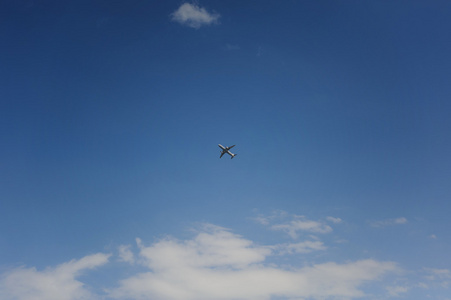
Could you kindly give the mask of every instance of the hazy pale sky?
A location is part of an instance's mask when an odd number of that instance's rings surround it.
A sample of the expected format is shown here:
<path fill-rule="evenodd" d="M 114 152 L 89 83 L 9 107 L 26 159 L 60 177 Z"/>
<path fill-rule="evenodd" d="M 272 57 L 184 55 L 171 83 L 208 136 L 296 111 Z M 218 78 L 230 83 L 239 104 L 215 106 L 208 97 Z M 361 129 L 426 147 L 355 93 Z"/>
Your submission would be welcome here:
<path fill-rule="evenodd" d="M 43 1 L 0 1 L 0 221 L 0 298 L 9 300 L 142 299 L 162 300 L 397 299 L 451 299 L 451 118 L 451 2 L 447 1 L 183 1 Z M 238 157 L 220 156 L 219 144 L 231 146 Z"/>

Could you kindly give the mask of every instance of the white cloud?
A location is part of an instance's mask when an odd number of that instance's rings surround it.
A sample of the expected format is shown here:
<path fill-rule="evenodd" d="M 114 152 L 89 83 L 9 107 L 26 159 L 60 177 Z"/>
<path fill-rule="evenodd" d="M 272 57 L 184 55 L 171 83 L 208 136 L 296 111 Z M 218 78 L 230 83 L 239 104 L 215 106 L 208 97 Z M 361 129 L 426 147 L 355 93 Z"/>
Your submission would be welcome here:
<path fill-rule="evenodd" d="M 312 265 L 307 267 L 289 270 L 273 265 L 265 264 L 266 259 L 275 253 L 271 247 L 256 245 L 252 242 L 223 228 L 214 226 L 205 226 L 194 239 L 182 241 L 171 238 L 167 238 L 146 247 L 139 243 L 141 260 L 144 266 L 148 267 L 150 271 L 137 274 L 121 281 L 119 287 L 110 291 L 109 296 L 120 299 L 157 299 L 162 300 L 189 299 L 269 299 L 274 296 L 292 299 L 307 298 L 323 299 L 328 297 L 345 298 L 356 298 L 366 295 L 360 288 L 366 282 L 378 279 L 385 274 L 396 270 L 397 266 L 391 262 L 380 262 L 370 259 L 340 264 L 332 262 Z M 290 253 L 322 249 L 323 245 L 319 242 L 302 243 L 285 245 L 285 249 L 290 249 Z"/>
<path fill-rule="evenodd" d="M 393 297 L 399 297 L 403 294 L 407 293 L 409 289 L 408 287 L 402 286 L 390 286 L 386 288 L 388 292 L 389 295 Z"/>
<path fill-rule="evenodd" d="M 129 245 L 121 245 L 118 247 L 119 255 L 119 260 L 125 262 L 127 262 L 131 264 L 134 264 L 135 261 L 133 252 L 130 249 L 131 246 Z"/>
<path fill-rule="evenodd" d="M 425 268 L 425 272 L 426 271 L 433 274 L 438 276 L 443 277 L 451 278 L 451 271 L 448 269 L 443 269 L 429 268 Z"/>
<path fill-rule="evenodd" d="M 217 23 L 220 15 L 216 13 L 209 13 L 206 9 L 195 4 L 183 3 L 177 10 L 171 14 L 171 19 L 174 21 L 187 26 L 197 29 L 204 25 L 208 25 Z"/>
<path fill-rule="evenodd" d="M 329 216 L 325 219 L 335 224 L 341 223 L 343 221 L 341 220 L 343 219 L 339 218 Z"/>
<path fill-rule="evenodd" d="M 146 259 L 146 265 L 153 269 L 158 269 L 160 265 L 165 267 L 169 264 L 177 264 L 177 267 L 181 266 L 186 263 L 193 267 L 217 267 L 226 266 L 239 269 L 264 260 L 266 256 L 270 254 L 270 250 L 263 246 L 259 247 L 254 246 L 251 241 L 243 239 L 239 236 L 221 227 L 208 224 L 203 226 L 202 231 L 198 233 L 195 239 L 183 242 L 168 238 L 158 242 L 155 246 L 149 247 L 145 247 L 141 245 L 141 256 Z"/>
<path fill-rule="evenodd" d="M 439 286 L 442 288 L 448 289 L 451 284 L 451 271 L 448 269 L 426 268 L 424 268 L 424 272 L 427 274 L 423 277 L 428 281 L 428 286 Z"/>
<path fill-rule="evenodd" d="M 286 232 L 290 237 L 294 239 L 298 238 L 298 233 L 302 231 L 310 233 L 328 233 L 332 231 L 332 229 L 326 222 L 322 221 L 315 221 L 307 219 L 305 216 L 293 215 L 289 215 L 283 211 L 276 211 L 270 216 L 266 216 L 260 215 L 253 220 L 274 230 L 278 230 Z M 337 223 L 341 222 L 341 218 L 327 217 L 327 220 L 333 223 Z M 293 220 L 286 221 L 287 218 L 291 218 Z"/>
<path fill-rule="evenodd" d="M 271 225 L 273 226 L 269 227 L 274 230 L 280 230 L 285 231 L 288 235 L 294 239 L 298 237 L 298 232 L 303 231 L 315 233 L 327 233 L 332 231 L 332 228 L 328 225 L 322 222 L 318 221 L 309 220 L 302 216 L 298 216 L 296 220 L 293 220 L 287 223 Z"/>
<path fill-rule="evenodd" d="M 371 259 L 325 262 L 329 248 L 315 236 L 304 235 L 302 240 L 289 243 L 261 245 L 221 227 L 207 224 L 196 230 L 192 239 L 180 240 L 168 237 L 147 245 L 137 238 L 137 246 L 123 245 L 118 247 L 117 258 L 112 263 L 120 268 L 118 273 L 109 267 L 107 280 L 113 280 L 114 284 L 107 286 L 98 286 L 106 273 L 96 273 L 97 277 L 84 276 L 88 270 L 106 264 L 110 255 L 99 253 L 41 270 L 26 267 L 16 268 L 0 274 L 0 299 L 15 300 L 92 300 L 109 299 L 206 300 L 220 300 L 319 299 L 377 299 L 408 296 L 414 293 L 447 293 L 451 283 L 451 270 L 444 268 L 425 268 L 410 274 L 415 274 L 415 278 L 397 278 L 391 277 L 401 271 L 394 262 L 387 262 Z M 282 211 L 267 217 L 260 216 L 257 220 L 270 228 L 275 225 L 291 225 L 298 221 L 315 225 L 297 225 L 302 231 L 325 230 L 327 222 L 336 223 L 330 218 L 318 221 L 309 220 L 303 216 L 289 215 Z M 123 273 L 124 264 L 117 264 L 118 260 L 130 264 Z M 93 291 L 104 291 L 97 294 Z"/>
<path fill-rule="evenodd" d="M 304 253 L 309 253 L 313 251 L 326 250 L 327 248 L 322 242 L 318 241 L 305 241 L 303 242 L 282 244 L 273 246 L 270 248 L 276 251 L 281 255 L 289 254 Z"/>
<path fill-rule="evenodd" d="M 258 223 L 262 225 L 269 225 L 270 223 L 270 219 L 267 217 L 260 215 L 259 216 L 252 218 L 251 219 Z"/>
<path fill-rule="evenodd" d="M 88 269 L 92 269 L 108 262 L 109 255 L 101 253 L 86 256 L 81 259 L 72 261 L 59 265 L 54 268 L 48 268 L 40 272 L 34 268 L 17 268 L 3 274 L 0 280 L 0 299 L 33 300 L 64 300 L 87 299 L 95 299 L 95 295 L 91 293 L 85 288 L 83 283 L 75 279 Z"/>
<path fill-rule="evenodd" d="M 332 228 L 329 226 L 320 222 L 304 219 L 300 220 L 294 220 L 288 223 L 282 224 L 278 224 L 271 226 L 271 229 L 276 230 L 280 230 L 285 231 L 288 235 L 294 239 L 298 237 L 298 231 L 304 231 L 316 233 L 327 233 L 332 231 Z"/>
<path fill-rule="evenodd" d="M 380 228 L 384 227 L 396 225 L 405 224 L 408 222 L 406 218 L 402 217 L 398 217 L 400 218 L 382 220 L 378 221 L 370 222 L 370 226 Z"/>
<path fill-rule="evenodd" d="M 407 219 L 403 217 L 398 218 L 394 219 L 394 223 L 397 224 L 405 224 L 407 223 Z"/>
<path fill-rule="evenodd" d="M 424 268 L 424 271 L 429 274 L 426 277 L 427 279 L 432 280 L 442 280 L 451 279 L 451 271 L 448 269 L 444 269 L 428 268 Z"/>

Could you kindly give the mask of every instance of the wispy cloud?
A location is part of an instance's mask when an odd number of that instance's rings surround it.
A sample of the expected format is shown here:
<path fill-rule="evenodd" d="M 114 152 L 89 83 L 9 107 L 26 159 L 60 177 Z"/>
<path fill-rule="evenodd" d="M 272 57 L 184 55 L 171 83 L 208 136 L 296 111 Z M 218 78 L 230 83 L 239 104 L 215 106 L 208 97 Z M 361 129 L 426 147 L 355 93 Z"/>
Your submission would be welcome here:
<path fill-rule="evenodd" d="M 218 23 L 220 16 L 218 13 L 209 12 L 204 8 L 197 5 L 196 4 L 184 3 L 174 12 L 170 15 L 172 20 L 181 24 L 197 29 L 204 25 L 209 25 Z"/>
<path fill-rule="evenodd" d="M 121 245 L 118 247 L 119 255 L 119 260 L 123 262 L 128 262 L 126 263 L 134 264 L 135 260 L 133 252 L 130 249 L 131 246 L 129 245 Z"/>
<path fill-rule="evenodd" d="M 238 45 L 228 44 L 226 44 L 225 49 L 229 51 L 241 50 L 240 49 L 242 48 Z"/>
<path fill-rule="evenodd" d="M 428 281 L 427 285 L 423 283 L 426 286 L 430 287 L 431 285 L 434 286 L 438 285 L 442 287 L 448 289 L 451 284 L 451 271 L 448 269 L 426 268 L 424 268 L 424 272 L 427 274 L 423 277 Z"/>
<path fill-rule="evenodd" d="M 149 246 L 140 245 L 139 254 L 145 267 L 149 268 L 148 272 L 140 273 L 121 281 L 118 288 L 111 290 L 109 296 L 118 299 L 185 299 L 268 299 L 274 296 L 286 297 L 291 299 L 304 298 L 325 298 L 329 297 L 346 298 L 362 297 L 366 294 L 360 289 L 363 283 L 378 279 L 385 274 L 395 271 L 397 267 L 393 262 L 381 262 L 370 259 L 340 264 L 333 262 L 313 265 L 297 269 L 288 270 L 273 264 L 264 264 L 268 257 L 278 254 L 270 247 L 257 245 L 251 241 L 220 227 L 206 226 L 193 239 L 184 241 L 168 238 L 159 241 Z M 322 243 L 308 243 L 288 244 L 284 246 L 286 254 L 322 249 Z"/>
<path fill-rule="evenodd" d="M 310 220 L 304 216 L 294 215 L 290 215 L 283 211 L 275 211 L 272 215 L 268 216 L 259 215 L 253 220 L 263 225 L 268 226 L 270 229 L 278 231 L 278 230 L 286 232 L 291 238 L 295 239 L 299 237 L 299 232 L 316 233 L 324 234 L 332 231 L 332 227 L 327 224 L 327 222 L 320 220 L 316 221 Z M 331 217 L 327 217 L 326 220 L 335 224 L 342 222 L 340 218 Z"/>
<path fill-rule="evenodd" d="M 382 220 L 369 222 L 372 227 L 380 228 L 389 226 L 405 224 L 409 221 L 407 219 L 403 217 L 398 217 L 400 218 L 388 219 Z"/>
<path fill-rule="evenodd" d="M 304 231 L 314 233 L 327 233 L 332 231 L 332 229 L 329 225 L 316 221 L 309 220 L 304 217 L 301 217 L 297 220 L 293 220 L 288 223 L 272 225 L 270 229 L 276 230 L 280 230 L 285 231 L 288 235 L 294 239 L 298 237 L 298 231 Z"/>
<path fill-rule="evenodd" d="M 407 293 L 409 289 L 408 287 L 404 286 L 390 286 L 386 288 L 388 292 L 389 296 L 394 297 L 399 297 L 403 294 Z"/>
<path fill-rule="evenodd" d="M 335 224 L 341 223 L 343 221 L 341 220 L 343 219 L 329 216 L 325 218 L 327 219 L 326 220 Z"/>
<path fill-rule="evenodd" d="M 292 254 L 302 254 L 309 253 L 315 251 L 325 250 L 328 248 L 320 241 L 302 241 L 304 242 L 295 243 L 291 243 L 281 244 L 269 247 L 272 249 L 277 253 L 281 255 Z"/>
<path fill-rule="evenodd" d="M 426 271 L 437 276 L 451 278 L 451 271 L 448 269 L 443 269 L 429 268 L 425 268 L 425 272 Z"/>
<path fill-rule="evenodd" d="M 110 255 L 101 253 L 91 255 L 59 265 L 53 268 L 48 268 L 40 272 L 35 268 L 18 268 L 3 274 L 0 280 L 0 299 L 31 300 L 61 300 L 84 299 L 96 299 L 96 296 L 83 286 L 85 284 L 75 279 L 79 276 L 83 274 L 86 270 L 98 267 L 107 263 Z"/>
<path fill-rule="evenodd" d="M 451 271 L 448 269 L 444 269 L 428 268 L 424 268 L 424 271 L 428 274 L 426 277 L 427 279 L 432 280 L 446 280 L 451 279 Z"/>

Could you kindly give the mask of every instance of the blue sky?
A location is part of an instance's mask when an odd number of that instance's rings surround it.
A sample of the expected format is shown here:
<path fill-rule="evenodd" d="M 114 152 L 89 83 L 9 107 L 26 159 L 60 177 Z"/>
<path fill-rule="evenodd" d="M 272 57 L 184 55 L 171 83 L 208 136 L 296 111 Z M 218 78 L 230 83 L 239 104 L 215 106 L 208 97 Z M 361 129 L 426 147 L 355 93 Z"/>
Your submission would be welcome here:
<path fill-rule="evenodd" d="M 444 1 L 227 1 L 3 1 L 0 5 L 0 35 L 4 45 L 0 49 L 0 171 L 0 299 L 169 299 L 451 299 L 451 223 L 449 217 L 451 210 L 451 122 L 449 117 L 451 89 L 451 3 Z M 219 158 L 218 143 L 235 146 L 236 159 Z"/>

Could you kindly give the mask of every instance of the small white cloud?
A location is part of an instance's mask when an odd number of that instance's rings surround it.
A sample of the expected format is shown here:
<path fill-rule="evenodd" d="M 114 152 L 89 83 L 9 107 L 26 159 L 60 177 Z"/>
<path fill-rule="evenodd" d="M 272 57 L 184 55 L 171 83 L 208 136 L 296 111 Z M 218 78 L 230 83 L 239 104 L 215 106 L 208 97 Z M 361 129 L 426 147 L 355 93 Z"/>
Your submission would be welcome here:
<path fill-rule="evenodd" d="M 258 223 L 262 225 L 269 225 L 270 223 L 270 219 L 266 217 L 259 215 L 261 216 L 259 216 L 252 218 L 251 219 Z"/>
<path fill-rule="evenodd" d="M 394 221 L 395 224 L 405 224 L 407 223 L 407 219 L 403 217 L 399 217 L 401 218 L 396 218 Z"/>
<path fill-rule="evenodd" d="M 343 221 L 341 220 L 343 219 L 339 218 L 329 216 L 325 218 L 327 219 L 325 220 L 327 220 L 335 224 L 341 223 Z"/>
<path fill-rule="evenodd" d="M 304 231 L 318 233 L 327 233 L 332 231 L 332 228 L 329 226 L 320 222 L 304 219 L 301 220 L 294 220 L 288 223 L 284 224 L 278 224 L 271 226 L 271 229 L 276 230 L 280 230 L 285 231 L 288 235 L 294 239 L 298 237 L 298 231 Z"/>
<path fill-rule="evenodd" d="M 403 217 L 398 217 L 400 218 L 382 220 L 378 221 L 370 222 L 370 225 L 373 227 L 379 228 L 396 225 L 405 224 L 409 221 L 407 219 Z"/>
<path fill-rule="evenodd" d="M 269 225 L 275 221 L 276 220 L 286 219 L 286 218 L 290 216 L 284 211 L 280 210 L 274 210 L 271 215 L 267 216 L 262 214 L 260 214 L 256 217 L 250 218 L 251 219 L 258 223 L 262 225 Z"/>
<path fill-rule="evenodd" d="M 217 24 L 220 16 L 220 15 L 216 13 L 209 13 L 206 9 L 195 4 L 183 3 L 177 10 L 171 14 L 171 19 L 174 21 L 187 26 L 197 29 L 204 25 Z"/>
<path fill-rule="evenodd" d="M 272 246 L 271 249 L 275 250 L 279 255 L 294 254 L 303 254 L 313 252 L 313 251 L 317 251 L 326 250 L 327 248 L 322 242 L 318 241 L 303 241 L 305 242 L 283 244 Z"/>
<path fill-rule="evenodd" d="M 432 234 L 428 237 L 432 239 L 437 239 L 437 236 L 434 234 Z"/>
<path fill-rule="evenodd" d="M 303 216 L 295 216 L 296 219 L 291 221 L 287 223 L 271 225 L 273 226 L 269 227 L 273 230 L 281 230 L 286 232 L 291 238 L 296 239 L 299 231 L 303 231 L 313 233 L 327 233 L 332 231 L 332 228 L 328 225 L 322 222 L 318 221 L 309 220 Z"/>
<path fill-rule="evenodd" d="M 128 262 L 126 263 L 134 264 L 135 261 L 133 253 L 130 249 L 131 246 L 129 245 L 121 245 L 118 247 L 119 255 L 119 260 L 123 262 Z"/>
<path fill-rule="evenodd" d="M 390 286 L 386 288 L 388 292 L 389 295 L 393 297 L 400 297 L 402 293 L 403 294 L 408 292 L 409 288 L 404 286 Z"/>
<path fill-rule="evenodd" d="M 299 232 L 318 233 L 328 233 L 332 231 L 332 229 L 326 222 L 322 221 L 315 221 L 307 219 L 305 216 L 299 215 L 289 215 L 283 211 L 276 211 L 270 216 L 263 216 L 261 215 L 253 219 L 257 222 L 263 225 L 268 226 L 271 230 L 282 231 L 286 232 L 290 237 L 294 239 L 298 238 Z M 329 217 L 332 218 L 334 223 L 341 222 L 341 219 Z M 286 221 L 287 218 L 293 219 L 290 221 Z"/>
<path fill-rule="evenodd" d="M 95 299 L 95 295 L 91 293 L 85 288 L 83 283 L 75 279 L 88 269 L 92 269 L 107 263 L 110 255 L 101 253 L 87 256 L 79 260 L 75 260 L 59 265 L 54 268 L 48 268 L 40 272 L 34 268 L 16 268 L 2 275 L 0 283 L 0 298 L 4 299 L 27 300 L 61 300 L 84 299 Z"/>

